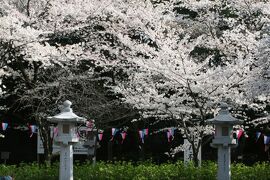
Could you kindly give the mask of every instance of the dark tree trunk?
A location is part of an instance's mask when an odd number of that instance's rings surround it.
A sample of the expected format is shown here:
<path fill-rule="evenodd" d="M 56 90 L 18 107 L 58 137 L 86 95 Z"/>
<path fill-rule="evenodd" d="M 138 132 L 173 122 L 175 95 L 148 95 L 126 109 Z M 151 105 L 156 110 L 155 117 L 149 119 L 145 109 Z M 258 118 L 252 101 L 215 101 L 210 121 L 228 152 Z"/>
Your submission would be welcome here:
<path fill-rule="evenodd" d="M 190 143 L 192 144 L 193 158 L 193 160 L 195 167 L 200 167 L 201 164 L 199 159 L 198 158 L 199 153 L 201 145 L 200 141 L 197 146 L 195 146 L 195 142 Z"/>
<path fill-rule="evenodd" d="M 37 118 L 37 122 L 39 127 L 40 136 L 43 144 L 44 150 L 44 157 L 45 163 L 49 166 L 51 165 L 52 155 L 53 146 L 52 148 L 53 143 L 53 139 L 50 136 L 50 126 L 48 122 L 44 119 L 40 118 Z"/>
<path fill-rule="evenodd" d="M 113 155 L 113 151 L 112 153 L 113 149 L 112 151 L 113 141 L 110 140 L 108 143 L 108 160 L 111 161 L 112 161 L 113 157 L 112 159 Z"/>

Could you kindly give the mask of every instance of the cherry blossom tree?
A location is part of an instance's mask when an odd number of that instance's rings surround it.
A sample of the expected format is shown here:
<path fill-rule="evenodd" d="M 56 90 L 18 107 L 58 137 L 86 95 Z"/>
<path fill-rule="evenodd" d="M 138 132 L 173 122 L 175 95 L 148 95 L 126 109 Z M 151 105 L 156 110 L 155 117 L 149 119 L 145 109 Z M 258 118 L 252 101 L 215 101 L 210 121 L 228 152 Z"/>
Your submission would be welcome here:
<path fill-rule="evenodd" d="M 48 123 L 46 117 L 55 113 L 58 102 L 65 98 L 69 98 L 81 104 L 85 101 L 86 109 L 80 108 L 86 116 L 90 112 L 96 115 L 95 119 L 106 119 L 106 116 L 118 120 L 124 118 L 128 118 L 127 113 L 136 115 L 136 113 L 130 111 L 128 106 L 118 103 L 103 92 L 96 90 L 97 85 L 90 85 L 92 84 L 102 83 L 102 79 L 107 79 L 96 76 L 100 70 L 94 65 L 113 57 L 108 54 L 108 48 L 112 42 L 109 34 L 113 19 L 105 24 L 106 19 L 112 12 L 111 6 L 105 15 L 103 15 L 103 9 L 112 3 L 106 3 L 99 1 L 88 4 L 90 1 L 72 1 L 68 2 L 64 1 L 43 1 L 32 3 L 28 0 L 27 10 L 17 1 L 1 1 L 2 12 L 0 29 L 1 45 L 1 76 L 4 82 L 1 87 L 2 93 L 5 97 L 15 95 L 17 100 L 14 102 L 17 108 L 27 108 L 32 112 L 32 116 L 38 124 L 45 149 L 45 155 L 50 161 L 52 148 L 51 144 L 52 140 L 50 136 Z M 4 84 L 12 79 L 14 83 L 11 89 Z M 101 21 L 106 28 L 107 32 L 103 32 L 105 28 L 97 22 Z M 75 86 L 80 87 L 81 93 L 75 88 L 70 86 Z M 121 110 L 115 108 L 116 102 Z"/>
<path fill-rule="evenodd" d="M 51 58 L 54 53 L 59 54 L 55 48 L 44 42 L 44 38 L 39 38 L 43 31 L 32 27 L 27 23 L 31 23 L 29 15 L 23 13 L 22 9 L 14 7 L 12 1 L 2 1 L 1 4 L 3 8 L 2 11 L 0 30 L 1 44 L 1 69 L 3 73 L 1 75 L 2 80 L 1 85 L 2 93 L 6 99 L 14 99 L 8 97 L 19 96 L 23 93 L 30 90 L 30 91 L 34 89 L 40 80 L 39 75 L 40 70 L 46 68 L 51 65 Z M 39 117 L 37 115 L 35 119 L 40 127 L 41 136 L 44 143 L 46 160 L 50 160 L 52 145 L 52 140 L 49 136 L 49 125 L 44 121 L 44 117 Z M 11 78 L 15 82 L 11 88 L 5 85 L 5 81 L 10 81 Z M 15 101 L 11 103 L 18 104 Z"/>
<path fill-rule="evenodd" d="M 0 29 L 1 41 L 1 77 L 3 80 L 1 87 L 4 96 L 16 96 L 14 104 L 20 108 L 27 108 L 31 110 L 33 117 L 39 126 L 45 149 L 45 153 L 49 161 L 51 150 L 51 139 L 49 136 L 49 125 L 46 120 L 46 117 L 55 113 L 58 102 L 65 97 L 73 97 L 66 89 L 73 90 L 73 94 L 78 95 L 76 88 L 72 88 L 71 85 L 83 86 L 83 93 L 73 98 L 77 102 L 81 102 L 82 99 L 86 101 L 86 97 L 82 98 L 81 95 L 91 95 L 97 91 L 87 94 L 87 90 L 92 89 L 91 84 L 86 84 L 100 80 L 115 83 L 110 64 L 114 64 L 116 60 L 125 64 L 126 57 L 131 57 L 137 54 L 133 52 L 124 44 L 122 37 L 129 36 L 135 40 L 139 39 L 136 29 L 138 23 L 143 26 L 139 19 L 144 17 L 128 17 L 126 12 L 130 11 L 130 16 L 136 15 L 137 7 L 143 5 L 143 9 L 146 13 L 146 7 L 151 5 L 151 2 L 135 1 L 126 2 L 118 1 L 90 1 L 86 0 L 76 1 L 51 1 L 47 0 L 39 1 L 25 1 L 7 0 L 1 2 L 1 23 Z M 115 119 L 127 118 L 123 110 L 123 115 L 118 110 L 118 115 Z M 7 87 L 6 83 L 11 81 L 12 78 L 14 80 L 13 87 Z M 109 102 L 107 106 L 103 104 L 103 108 L 110 106 L 112 109 L 114 104 Z M 111 99 L 103 97 L 103 102 Z M 130 113 L 128 106 L 121 109 L 125 109 Z M 96 112 L 102 112 L 99 108 Z M 136 115 L 136 111 L 131 113 Z M 96 77 L 99 73 L 100 77 Z M 111 113 L 109 117 L 113 117 Z"/>
<path fill-rule="evenodd" d="M 205 120 L 215 112 L 216 104 L 224 99 L 238 106 L 245 104 L 253 104 L 255 98 L 262 98 L 264 108 L 269 100 L 269 79 L 260 76 L 269 70 L 269 58 L 259 54 L 267 52 L 268 44 L 264 48 L 260 48 L 262 42 L 266 40 L 262 39 L 263 30 L 269 23 L 269 15 L 267 9 L 270 3 L 264 2 L 242 1 L 186 1 L 176 2 L 172 9 L 167 8 L 157 17 L 153 12 L 152 17 L 147 13 L 153 32 L 149 35 L 156 44 L 156 48 L 145 44 L 126 41 L 131 48 L 147 57 L 138 56 L 127 60 L 133 64 L 135 68 L 131 70 L 127 69 L 129 75 L 128 82 L 119 83 L 115 90 L 124 94 L 123 100 L 131 104 L 142 112 L 143 117 L 156 117 L 160 119 L 172 119 L 177 121 L 185 136 L 192 144 L 195 161 L 204 136 L 210 133 L 212 128 L 205 126 Z"/>

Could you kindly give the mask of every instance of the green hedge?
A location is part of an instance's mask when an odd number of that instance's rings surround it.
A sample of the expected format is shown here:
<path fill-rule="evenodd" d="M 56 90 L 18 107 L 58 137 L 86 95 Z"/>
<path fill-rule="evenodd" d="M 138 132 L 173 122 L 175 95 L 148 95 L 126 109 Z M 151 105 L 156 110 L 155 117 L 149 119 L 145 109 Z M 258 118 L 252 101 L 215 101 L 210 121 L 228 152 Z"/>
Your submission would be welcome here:
<path fill-rule="evenodd" d="M 156 165 L 148 162 L 144 163 L 134 164 L 130 162 L 119 162 L 115 163 L 103 162 L 98 163 L 94 166 L 88 162 L 80 164 L 81 163 L 75 163 L 74 168 L 74 179 L 77 180 L 107 179 L 124 180 L 143 180 L 147 179 L 156 180 L 160 179 L 161 180 L 177 179 L 182 180 L 207 180 L 216 179 L 217 165 L 212 162 L 204 162 L 201 168 L 197 168 L 192 165 L 184 166 L 182 162 L 170 163 L 160 165 Z M 22 163 L 18 165 L 0 165 L 0 176 L 10 175 L 14 176 L 16 180 L 58 180 L 58 173 L 59 169 L 58 164 L 53 164 L 52 166 L 48 167 L 44 165 L 39 165 L 35 163 L 27 164 Z M 246 166 L 242 164 L 232 164 L 231 168 L 232 174 L 232 180 L 265 180 L 270 179 L 270 165 L 267 163 L 261 163 L 250 166 Z"/>

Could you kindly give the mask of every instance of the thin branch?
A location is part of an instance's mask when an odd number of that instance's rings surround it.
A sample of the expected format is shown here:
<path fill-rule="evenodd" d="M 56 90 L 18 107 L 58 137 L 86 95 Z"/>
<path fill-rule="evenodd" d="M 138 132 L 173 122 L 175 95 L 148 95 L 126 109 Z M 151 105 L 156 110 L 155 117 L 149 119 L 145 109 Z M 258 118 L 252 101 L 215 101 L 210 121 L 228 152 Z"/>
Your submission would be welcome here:
<path fill-rule="evenodd" d="M 27 3 L 26 9 L 27 11 L 27 15 L 29 18 L 30 14 L 30 1 L 32 0 L 28 0 Z"/>

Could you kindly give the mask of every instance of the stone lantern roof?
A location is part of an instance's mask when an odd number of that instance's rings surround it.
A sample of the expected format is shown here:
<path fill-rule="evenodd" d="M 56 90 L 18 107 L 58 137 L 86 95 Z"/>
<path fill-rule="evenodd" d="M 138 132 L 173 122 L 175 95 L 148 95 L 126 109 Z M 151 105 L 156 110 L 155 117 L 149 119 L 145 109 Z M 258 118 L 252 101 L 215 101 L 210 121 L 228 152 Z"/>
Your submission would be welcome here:
<path fill-rule="evenodd" d="M 224 102 L 221 102 L 219 107 L 221 108 L 219 112 L 218 111 L 218 115 L 214 118 L 206 120 L 207 123 L 210 124 L 231 124 L 229 125 L 242 124 L 243 122 L 243 121 L 236 118 L 232 116 L 228 109 L 228 104 Z"/>
<path fill-rule="evenodd" d="M 73 104 L 68 100 L 67 99 L 64 103 L 63 101 L 63 107 L 61 111 L 62 112 L 54 116 L 50 117 L 48 117 L 48 119 L 50 122 L 59 123 L 57 122 L 62 122 L 81 123 L 85 122 L 86 120 L 85 118 L 77 116 L 78 115 L 74 114 L 72 108 L 69 107 Z"/>

